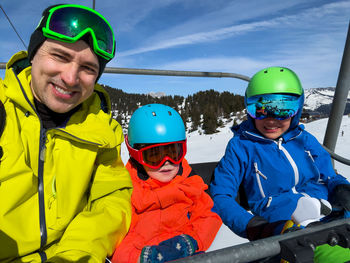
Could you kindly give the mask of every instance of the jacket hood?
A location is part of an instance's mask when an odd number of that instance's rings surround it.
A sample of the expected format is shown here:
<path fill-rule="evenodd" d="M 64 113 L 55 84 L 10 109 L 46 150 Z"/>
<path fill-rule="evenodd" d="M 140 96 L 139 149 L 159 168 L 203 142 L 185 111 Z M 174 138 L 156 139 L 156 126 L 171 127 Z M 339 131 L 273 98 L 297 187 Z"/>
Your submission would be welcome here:
<path fill-rule="evenodd" d="M 6 70 L 13 68 L 16 73 L 17 74 L 27 67 L 30 66 L 30 63 L 28 59 L 28 55 L 26 51 L 21 51 L 14 54 L 7 63 L 6 66 Z"/>

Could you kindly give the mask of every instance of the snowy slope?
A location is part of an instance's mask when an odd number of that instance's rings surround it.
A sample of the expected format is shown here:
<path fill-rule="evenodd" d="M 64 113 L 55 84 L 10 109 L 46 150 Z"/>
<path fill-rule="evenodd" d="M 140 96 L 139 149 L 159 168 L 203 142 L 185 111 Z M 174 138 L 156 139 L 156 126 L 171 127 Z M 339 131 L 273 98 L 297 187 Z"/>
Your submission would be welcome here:
<path fill-rule="evenodd" d="M 224 154 L 226 146 L 232 135 L 230 128 L 232 126 L 232 122 L 225 127 L 220 129 L 220 133 L 209 135 L 200 135 L 198 131 L 187 134 L 188 142 L 188 152 L 185 158 L 191 163 L 197 163 L 219 161 Z M 342 122 L 335 152 L 339 155 L 348 159 L 350 159 L 350 152 L 348 149 L 350 145 L 350 117 L 344 115 Z M 248 240 L 239 237 L 233 233 L 224 225 L 220 230 L 209 250 L 210 251 L 239 244 L 248 241 Z M 306 130 L 313 134 L 322 144 L 328 120 L 329 119 L 321 119 L 316 121 L 305 124 Z M 346 177 L 350 180 L 350 167 L 335 161 L 335 167 L 339 173 Z M 122 145 L 122 160 L 126 163 L 128 156 L 127 150 L 124 143 Z M 344 131 L 344 135 L 341 137 L 341 131 Z"/>

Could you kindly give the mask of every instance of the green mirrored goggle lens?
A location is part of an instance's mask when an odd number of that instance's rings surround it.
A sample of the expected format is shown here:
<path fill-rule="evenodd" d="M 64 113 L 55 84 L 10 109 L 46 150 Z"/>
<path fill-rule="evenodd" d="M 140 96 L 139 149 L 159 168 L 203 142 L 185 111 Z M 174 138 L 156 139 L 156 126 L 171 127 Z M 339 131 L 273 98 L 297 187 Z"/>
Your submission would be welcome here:
<path fill-rule="evenodd" d="M 93 42 L 93 49 L 96 54 L 108 60 L 112 59 L 114 57 L 115 49 L 115 41 L 112 29 L 106 20 L 94 10 L 72 5 L 65 5 L 52 8 L 48 17 L 46 24 L 43 28 L 44 36 L 66 42 L 74 42 L 78 40 L 87 33 L 91 34 Z"/>

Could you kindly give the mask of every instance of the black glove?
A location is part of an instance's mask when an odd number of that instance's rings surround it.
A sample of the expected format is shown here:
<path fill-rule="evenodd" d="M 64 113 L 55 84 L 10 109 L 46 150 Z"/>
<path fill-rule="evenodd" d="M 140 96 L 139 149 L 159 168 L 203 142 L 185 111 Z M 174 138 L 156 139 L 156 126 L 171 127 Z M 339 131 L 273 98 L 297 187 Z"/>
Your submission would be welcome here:
<path fill-rule="evenodd" d="M 337 185 L 334 190 L 334 196 L 336 204 L 338 204 L 343 207 L 346 211 L 350 211 L 350 185 L 348 184 L 339 184 L 341 185 Z"/>
<path fill-rule="evenodd" d="M 283 220 L 270 223 L 265 219 L 262 217 L 258 216 L 254 216 L 248 223 L 246 230 L 247 238 L 251 241 L 260 239 L 280 234 L 286 222 L 286 221 Z"/>

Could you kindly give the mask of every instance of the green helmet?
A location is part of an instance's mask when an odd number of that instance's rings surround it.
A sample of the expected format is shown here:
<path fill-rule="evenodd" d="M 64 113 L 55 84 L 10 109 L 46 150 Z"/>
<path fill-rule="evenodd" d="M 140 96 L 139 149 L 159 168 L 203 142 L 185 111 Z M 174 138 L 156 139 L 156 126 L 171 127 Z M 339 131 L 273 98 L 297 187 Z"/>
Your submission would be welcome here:
<path fill-rule="evenodd" d="M 303 89 L 299 79 L 297 75 L 291 70 L 287 68 L 281 67 L 270 67 L 259 71 L 252 77 L 250 81 L 246 90 L 245 97 L 249 98 L 256 95 L 278 93 L 283 93 L 299 95 L 303 95 Z"/>

